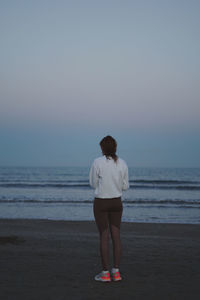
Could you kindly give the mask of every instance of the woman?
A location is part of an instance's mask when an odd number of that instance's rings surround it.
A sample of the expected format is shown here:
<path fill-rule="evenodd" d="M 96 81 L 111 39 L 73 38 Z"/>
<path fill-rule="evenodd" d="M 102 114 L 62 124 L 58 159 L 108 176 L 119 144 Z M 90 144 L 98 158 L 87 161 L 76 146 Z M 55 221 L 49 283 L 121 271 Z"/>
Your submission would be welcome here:
<path fill-rule="evenodd" d="M 122 280 L 119 270 L 121 251 L 120 228 L 122 212 L 123 208 L 121 199 L 122 191 L 128 189 L 129 185 L 128 178 L 128 168 L 126 163 L 116 155 L 117 144 L 114 138 L 110 136 L 106 136 L 101 140 L 100 145 L 103 156 L 95 159 L 90 170 L 89 179 L 90 177 L 90 184 L 95 190 L 95 196 L 93 208 L 95 219 L 100 235 L 100 251 L 103 271 L 99 274 L 95 276 L 95 280 L 105 282 L 110 282 L 111 278 L 109 270 L 109 230 L 110 230 L 113 246 L 114 265 L 111 272 L 112 278 L 114 281 L 118 281 Z"/>

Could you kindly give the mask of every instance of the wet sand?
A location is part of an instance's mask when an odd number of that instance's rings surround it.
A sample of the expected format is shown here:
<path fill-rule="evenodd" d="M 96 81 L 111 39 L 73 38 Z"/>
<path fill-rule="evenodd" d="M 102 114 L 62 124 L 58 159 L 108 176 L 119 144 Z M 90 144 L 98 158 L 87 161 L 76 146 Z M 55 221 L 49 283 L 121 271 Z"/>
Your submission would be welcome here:
<path fill-rule="evenodd" d="M 121 263 L 122 282 L 103 283 L 94 281 L 94 276 L 101 270 L 99 252 L 98 233 L 94 222 L 78 222 L 18 219 L 0 219 L 0 300 L 25 300 L 29 299 L 45 300 L 78 299 L 91 300 L 102 299 L 117 299 L 130 300 L 135 299 L 186 300 L 200 299 L 200 225 L 170 224 L 130 223 L 122 223 L 121 234 L 123 249 L 123 257 Z"/>

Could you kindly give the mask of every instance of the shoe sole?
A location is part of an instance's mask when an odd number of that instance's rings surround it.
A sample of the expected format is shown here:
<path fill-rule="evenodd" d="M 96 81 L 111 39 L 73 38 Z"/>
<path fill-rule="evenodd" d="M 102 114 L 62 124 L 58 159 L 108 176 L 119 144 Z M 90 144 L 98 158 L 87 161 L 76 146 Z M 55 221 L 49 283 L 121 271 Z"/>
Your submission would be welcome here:
<path fill-rule="evenodd" d="M 118 280 L 114 279 L 112 280 L 115 282 L 122 281 L 122 279 L 116 279 Z"/>
<path fill-rule="evenodd" d="M 101 280 L 95 279 L 95 281 L 106 283 L 108 283 L 112 281 L 110 280 Z"/>
<path fill-rule="evenodd" d="M 116 279 L 113 277 L 112 276 L 112 281 L 118 282 L 116 281 L 122 281 L 122 278 Z"/>

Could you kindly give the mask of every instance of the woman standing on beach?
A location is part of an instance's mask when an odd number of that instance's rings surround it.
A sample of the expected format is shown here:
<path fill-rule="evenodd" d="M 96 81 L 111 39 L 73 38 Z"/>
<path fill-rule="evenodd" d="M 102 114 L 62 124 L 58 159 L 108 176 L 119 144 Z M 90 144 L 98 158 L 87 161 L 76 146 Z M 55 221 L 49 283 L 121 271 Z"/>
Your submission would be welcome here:
<path fill-rule="evenodd" d="M 124 160 L 123 160 L 116 155 L 117 143 L 114 138 L 110 136 L 106 136 L 101 140 L 100 145 L 103 156 L 95 159 L 90 170 L 89 178 L 90 180 L 90 184 L 95 190 L 95 196 L 93 208 L 96 223 L 99 231 L 100 239 L 100 251 L 103 271 L 99 274 L 95 276 L 95 280 L 105 282 L 110 282 L 111 278 L 109 270 L 109 230 L 110 230 L 113 246 L 114 266 L 111 271 L 112 279 L 115 281 L 119 281 L 122 279 L 119 271 L 121 252 L 120 227 L 123 207 L 121 199 L 122 191 L 128 189 L 129 185 L 128 178 L 128 167 Z"/>

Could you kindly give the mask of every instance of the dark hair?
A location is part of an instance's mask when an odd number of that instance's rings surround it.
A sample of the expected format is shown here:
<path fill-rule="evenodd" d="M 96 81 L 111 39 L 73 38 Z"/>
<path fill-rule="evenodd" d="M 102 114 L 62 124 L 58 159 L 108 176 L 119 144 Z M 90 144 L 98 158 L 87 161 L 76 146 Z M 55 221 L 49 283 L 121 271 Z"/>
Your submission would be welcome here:
<path fill-rule="evenodd" d="M 111 136 L 107 135 L 109 136 L 104 137 L 100 142 L 100 144 L 103 154 L 105 155 L 107 159 L 110 159 L 110 157 L 116 162 L 117 162 L 118 156 L 116 154 L 117 147 L 117 143 L 115 139 Z"/>

